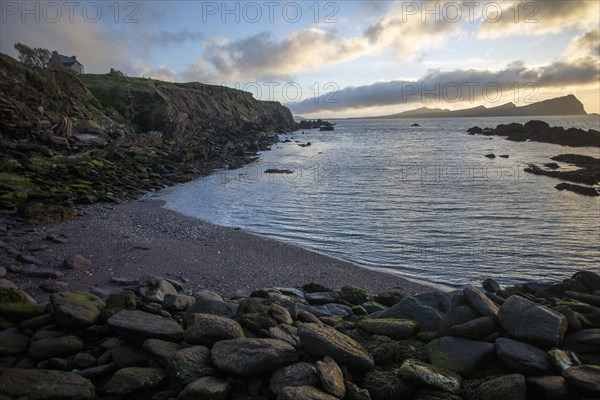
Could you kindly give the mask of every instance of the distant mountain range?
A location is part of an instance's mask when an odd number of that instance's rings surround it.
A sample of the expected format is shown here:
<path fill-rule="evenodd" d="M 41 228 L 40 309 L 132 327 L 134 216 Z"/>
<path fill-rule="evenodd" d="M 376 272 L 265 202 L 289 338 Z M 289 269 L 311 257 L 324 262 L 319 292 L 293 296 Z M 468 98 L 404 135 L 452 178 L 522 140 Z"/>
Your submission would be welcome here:
<path fill-rule="evenodd" d="M 462 118 L 469 117 L 502 117 L 507 116 L 511 117 L 526 116 L 542 116 L 565 115 L 587 115 L 582 103 L 573 95 L 565 96 L 538 102 L 530 105 L 518 107 L 512 102 L 501 105 L 497 107 L 487 108 L 483 106 L 459 110 L 454 110 L 424 107 L 417 109 L 396 114 L 368 118 L 447 118 L 458 117 Z"/>

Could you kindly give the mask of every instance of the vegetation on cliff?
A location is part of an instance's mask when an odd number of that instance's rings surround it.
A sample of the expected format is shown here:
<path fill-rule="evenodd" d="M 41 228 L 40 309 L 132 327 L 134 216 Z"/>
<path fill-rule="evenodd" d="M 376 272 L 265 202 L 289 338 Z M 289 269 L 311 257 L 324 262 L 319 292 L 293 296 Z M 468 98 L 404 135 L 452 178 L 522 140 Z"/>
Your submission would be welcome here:
<path fill-rule="evenodd" d="M 278 103 L 258 101 L 249 93 L 233 89 L 196 83 L 179 84 L 140 78 L 130 78 L 114 72 L 104 75 L 78 75 L 59 69 L 30 68 L 7 56 L 0 54 L 0 196 L 0 208 L 17 213 L 35 223 L 51 222 L 74 215 L 73 204 L 134 198 L 145 191 L 184 181 L 224 165 L 235 166 L 248 162 L 254 153 L 277 141 L 277 133 L 297 129 L 289 110 Z"/>

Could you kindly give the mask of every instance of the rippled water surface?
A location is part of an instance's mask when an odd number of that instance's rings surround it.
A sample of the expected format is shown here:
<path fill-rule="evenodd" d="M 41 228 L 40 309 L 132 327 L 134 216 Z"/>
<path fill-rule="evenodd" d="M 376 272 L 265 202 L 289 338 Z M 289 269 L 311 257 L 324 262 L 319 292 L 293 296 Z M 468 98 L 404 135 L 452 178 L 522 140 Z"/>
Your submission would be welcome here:
<path fill-rule="evenodd" d="M 471 126 L 494 127 L 499 123 L 525 122 L 532 118 L 377 120 L 340 120 L 334 132 L 307 131 L 281 136 L 293 141 L 274 145 L 272 151 L 262 153 L 260 161 L 238 170 L 229 170 L 169 189 L 160 195 L 168 208 L 221 225 L 234 226 L 313 249 L 372 268 L 380 268 L 410 278 L 455 287 L 491 276 L 506 284 L 534 279 L 548 280 L 556 276 L 561 278 L 579 269 L 600 270 L 600 198 L 590 198 L 553 189 L 560 180 L 527 174 L 522 170 L 528 162 L 545 163 L 558 154 L 577 153 L 600 157 L 598 148 L 573 148 L 541 143 L 514 143 L 503 138 L 467 135 L 466 130 Z M 600 129 L 599 116 L 541 118 L 552 125 Z M 289 169 L 294 173 L 283 175 L 264 174 L 268 168 Z M 510 157 L 489 159 L 483 156 L 490 153 Z M 310 147 L 300 148 L 297 141 L 313 143 Z M 421 127 L 410 127 L 416 121 Z"/>

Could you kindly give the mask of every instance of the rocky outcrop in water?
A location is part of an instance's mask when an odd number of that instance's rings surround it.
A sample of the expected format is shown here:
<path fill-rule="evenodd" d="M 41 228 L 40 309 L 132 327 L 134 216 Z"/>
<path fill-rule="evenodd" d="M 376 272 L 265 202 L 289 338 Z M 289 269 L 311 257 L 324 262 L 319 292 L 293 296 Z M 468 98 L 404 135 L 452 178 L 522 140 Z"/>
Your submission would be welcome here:
<path fill-rule="evenodd" d="M 71 217 L 75 214 L 73 203 L 89 204 L 98 201 L 116 201 L 135 198 L 145 191 L 158 189 L 177 182 L 184 182 L 224 166 L 234 167 L 255 160 L 254 154 L 277 141 L 277 133 L 294 130 L 296 125 L 289 110 L 278 103 L 257 101 L 248 93 L 232 89 L 194 83 L 180 84 L 137 78 L 129 78 L 115 73 L 103 75 L 75 75 L 63 70 L 44 70 L 28 68 L 10 57 L 0 55 L 0 207 L 35 223 L 51 222 Z"/>
<path fill-rule="evenodd" d="M 192 294 L 181 280 L 147 276 L 139 280 L 113 279 L 124 286 L 101 298 L 84 292 L 58 292 L 51 295 L 49 304 L 39 304 L 24 292 L 5 284 L 0 290 L 0 396 L 11 398 L 62 399 L 307 399 L 452 399 L 591 399 L 600 395 L 600 275 L 584 270 L 557 284 L 532 282 L 502 289 L 494 280 L 486 280 L 481 287 L 470 286 L 455 292 L 430 292 L 408 297 L 400 293 L 385 293 L 374 296 L 357 287 L 346 286 L 339 292 L 314 283 L 302 288 L 267 288 L 253 292 L 249 297 L 237 297 L 227 300 L 206 289 Z M 171 293 L 151 298 L 148 293 L 156 293 L 167 287 Z"/>
<path fill-rule="evenodd" d="M 600 184 L 600 158 L 574 154 L 565 154 L 553 157 L 552 160 L 571 165 L 579 169 L 561 169 L 558 163 L 548 163 L 543 167 L 531 163 L 524 171 L 532 174 L 548 176 L 579 184 L 566 183 L 564 182 L 556 185 L 556 190 L 566 190 L 583 195 L 594 197 L 599 196 L 600 194 L 593 185 Z M 591 186 L 584 186 L 578 184 L 590 185 Z"/>

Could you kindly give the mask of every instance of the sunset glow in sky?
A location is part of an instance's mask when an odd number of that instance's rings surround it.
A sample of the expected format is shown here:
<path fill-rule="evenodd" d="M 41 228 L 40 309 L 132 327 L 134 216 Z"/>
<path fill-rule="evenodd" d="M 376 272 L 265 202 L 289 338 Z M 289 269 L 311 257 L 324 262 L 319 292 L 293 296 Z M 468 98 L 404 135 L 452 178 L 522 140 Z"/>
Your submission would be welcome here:
<path fill-rule="evenodd" d="M 277 100 L 289 106 L 296 115 L 335 117 L 391 114 L 424 106 L 455 109 L 484 105 L 491 108 L 511 101 L 519 105 L 573 93 L 583 102 L 587 113 L 600 111 L 600 2 L 596 0 L 530 1 L 311 1 L 55 1 L 2 1 L 0 12 L 0 52 L 15 56 L 14 42 L 76 55 L 88 73 L 106 73 L 113 67 L 128 75 L 182 82 L 194 81 L 207 82 L 245 89 L 261 100 Z"/>

